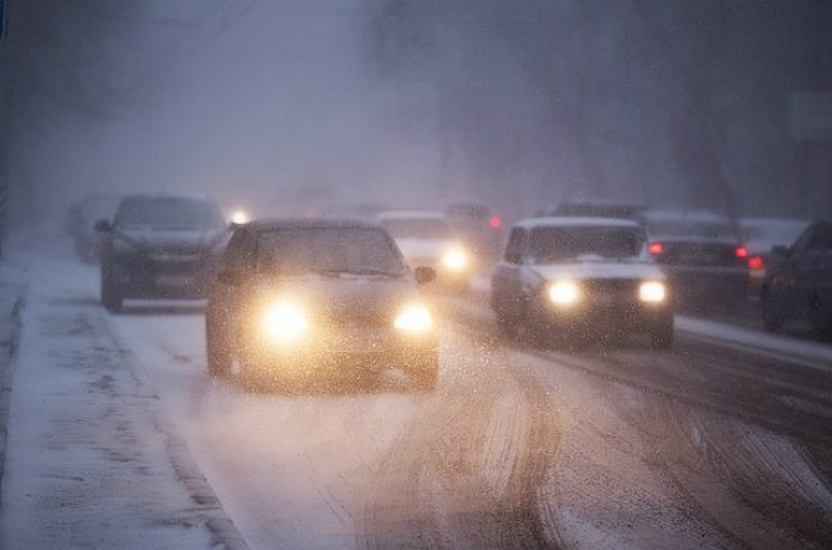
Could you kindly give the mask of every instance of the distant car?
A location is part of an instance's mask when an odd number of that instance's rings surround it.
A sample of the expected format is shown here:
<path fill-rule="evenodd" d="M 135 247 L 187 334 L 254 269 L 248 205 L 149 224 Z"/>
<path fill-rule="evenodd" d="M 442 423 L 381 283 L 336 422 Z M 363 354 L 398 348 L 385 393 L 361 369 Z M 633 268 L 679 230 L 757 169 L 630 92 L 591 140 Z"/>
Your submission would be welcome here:
<path fill-rule="evenodd" d="M 764 325 L 768 331 L 781 331 L 789 321 L 807 321 L 818 337 L 827 340 L 832 339 L 832 220 L 812 222 L 801 234 L 790 248 L 779 246 L 773 249 L 773 262 L 768 269 L 761 290 L 761 302 Z"/>
<path fill-rule="evenodd" d="M 205 297 L 207 288 L 228 238 L 228 230 L 216 202 L 203 196 L 177 195 L 135 194 L 121 199 L 112 223 L 105 218 L 96 222 L 96 229 L 102 237 L 101 268 L 101 302 L 110 312 L 120 311 L 124 299 L 200 299 Z"/>
<path fill-rule="evenodd" d="M 504 257 L 492 270 L 491 303 L 500 330 L 505 336 L 514 337 L 522 330 L 547 339 L 553 336 L 586 341 L 602 334 L 646 334 L 652 346 L 664 349 L 672 345 L 674 320 L 672 291 L 663 272 L 652 260 L 646 250 L 644 233 L 638 223 L 631 220 L 585 217 L 541 217 L 518 222 L 511 230 Z"/>
<path fill-rule="evenodd" d="M 75 253 L 84 263 L 94 263 L 99 260 L 101 245 L 101 237 L 95 229 L 95 221 L 104 218 L 111 218 L 116 210 L 120 196 L 103 193 L 90 193 L 85 195 L 71 206 L 68 213 L 67 228 L 72 238 Z"/>
<path fill-rule="evenodd" d="M 736 226 L 729 218 L 707 211 L 660 210 L 646 210 L 639 215 L 648 237 L 648 251 L 665 271 L 674 290 L 678 307 L 687 310 L 717 309 L 727 313 L 735 312 L 747 298 L 749 279 L 748 252 L 741 240 Z"/>
<path fill-rule="evenodd" d="M 466 246 L 473 254 L 479 267 L 490 266 L 499 256 L 503 242 L 503 220 L 497 213 L 484 204 L 475 202 L 463 202 L 459 201 L 450 203 L 445 207 L 445 212 L 453 232 Z"/>
<path fill-rule="evenodd" d="M 447 216 L 437 211 L 402 210 L 380 212 L 375 217 L 375 221 L 393 237 L 402 253 L 411 266 L 427 266 L 433 268 L 436 273 L 437 285 L 462 290 L 469 289 L 473 266 L 472 253 L 464 244 L 458 235 L 454 233 Z"/>
<path fill-rule="evenodd" d="M 411 376 L 417 388 L 429 390 L 436 385 L 438 377 L 438 328 L 430 309 L 420 293 L 417 285 L 431 281 L 435 274 L 431 267 L 409 268 L 392 238 L 378 225 L 360 221 L 309 218 L 296 220 L 262 220 L 235 227 L 215 280 L 210 289 L 206 312 L 206 337 L 209 374 L 216 376 L 228 374 L 236 361 L 245 379 L 289 388 L 300 387 L 334 377 L 346 381 L 360 382 L 369 374 L 389 368 L 399 368 Z"/>
<path fill-rule="evenodd" d="M 749 295 L 758 296 L 766 275 L 767 268 L 772 261 L 771 251 L 775 246 L 788 247 L 792 245 L 809 224 L 808 220 L 785 218 L 740 218 L 738 222 L 743 242 L 748 251 L 747 263 L 749 268 Z"/>

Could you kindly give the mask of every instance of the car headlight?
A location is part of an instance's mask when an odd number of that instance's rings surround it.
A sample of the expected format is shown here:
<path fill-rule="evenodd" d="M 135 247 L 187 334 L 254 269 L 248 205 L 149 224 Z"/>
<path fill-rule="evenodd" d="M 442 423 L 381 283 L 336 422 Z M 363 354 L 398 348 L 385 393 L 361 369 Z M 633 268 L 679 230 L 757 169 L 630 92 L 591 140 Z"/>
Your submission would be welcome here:
<path fill-rule="evenodd" d="M 642 302 L 660 303 L 665 301 L 667 293 L 664 283 L 657 281 L 647 281 L 640 284 L 639 289 L 639 297 Z"/>
<path fill-rule="evenodd" d="M 309 320 L 303 308 L 291 301 L 279 301 L 268 306 L 264 311 L 262 321 L 265 334 L 272 339 L 281 343 L 292 343 L 298 341 L 308 333 L 310 326 Z"/>
<path fill-rule="evenodd" d="M 442 262 L 445 267 L 453 271 L 459 271 L 464 269 L 468 263 L 468 257 L 465 251 L 461 248 L 454 248 L 445 253 L 442 258 Z"/>
<path fill-rule="evenodd" d="M 419 304 L 412 304 L 405 307 L 397 316 L 394 321 L 394 328 L 400 331 L 413 334 L 426 332 L 432 329 L 433 325 L 433 319 L 429 309 L 423 305 Z"/>
<path fill-rule="evenodd" d="M 569 306 L 579 301 L 581 294 L 580 288 L 578 284 L 572 281 L 556 281 L 549 286 L 548 291 L 548 297 L 552 303 L 562 306 Z"/>
<path fill-rule="evenodd" d="M 249 214 L 245 210 L 239 209 L 234 211 L 231 215 L 231 223 L 239 225 L 245 224 L 249 222 L 250 218 Z"/>

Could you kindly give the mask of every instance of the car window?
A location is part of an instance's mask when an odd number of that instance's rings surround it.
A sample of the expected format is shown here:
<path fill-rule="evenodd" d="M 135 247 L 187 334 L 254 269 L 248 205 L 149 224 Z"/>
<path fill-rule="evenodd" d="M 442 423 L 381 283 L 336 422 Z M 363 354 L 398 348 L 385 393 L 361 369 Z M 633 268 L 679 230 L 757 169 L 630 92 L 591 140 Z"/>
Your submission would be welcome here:
<path fill-rule="evenodd" d="M 136 197 L 123 200 L 115 217 L 115 225 L 123 229 L 132 227 L 165 230 L 203 230 L 222 227 L 224 224 L 222 216 L 218 208 L 213 202 L 199 199 L 160 197 Z"/>
<path fill-rule="evenodd" d="M 639 230 L 632 228 L 606 227 L 543 227 L 533 229 L 530 234 L 529 251 L 534 261 L 558 260 L 587 255 L 595 255 L 607 258 L 620 258 L 635 257 L 639 255 L 644 241 L 643 234 Z"/>
<path fill-rule="evenodd" d="M 646 222 L 646 227 L 649 234 L 666 237 L 692 237 L 722 239 L 731 239 L 736 238 L 736 232 L 731 224 L 717 221 L 709 221 L 687 220 L 682 219 L 680 220 L 654 220 Z"/>
<path fill-rule="evenodd" d="M 524 249 L 526 231 L 519 227 L 517 228 L 513 228 L 511 232 L 504 256 L 507 261 L 514 263 L 518 263 L 522 260 Z"/>
<path fill-rule="evenodd" d="M 407 269 L 394 243 L 385 232 L 377 229 L 355 228 L 285 228 L 260 234 L 257 241 L 256 264 L 257 270 L 285 273 L 328 272 L 342 272 L 403 274 Z"/>
<path fill-rule="evenodd" d="M 428 218 L 424 219 L 406 218 L 400 218 L 398 219 L 386 219 L 380 220 L 380 225 L 391 235 L 395 238 L 434 239 L 444 239 L 450 237 L 450 230 L 449 226 L 445 220 Z"/>

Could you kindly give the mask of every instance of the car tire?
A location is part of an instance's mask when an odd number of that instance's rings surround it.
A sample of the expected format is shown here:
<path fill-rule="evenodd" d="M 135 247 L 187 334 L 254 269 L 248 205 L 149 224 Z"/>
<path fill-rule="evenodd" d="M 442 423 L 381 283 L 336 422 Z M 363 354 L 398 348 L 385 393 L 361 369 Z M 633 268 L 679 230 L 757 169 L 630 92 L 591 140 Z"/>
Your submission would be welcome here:
<path fill-rule="evenodd" d="M 674 340 L 674 328 L 673 319 L 671 318 L 654 327 L 650 335 L 651 344 L 654 349 L 668 349 L 672 347 Z"/>
<path fill-rule="evenodd" d="M 817 338 L 824 340 L 832 339 L 832 311 L 826 303 L 824 303 L 820 297 L 815 296 L 809 303 L 808 318 L 810 325 Z"/>
<path fill-rule="evenodd" d="M 436 357 L 411 370 L 411 374 L 414 387 L 419 391 L 430 391 L 434 390 L 438 382 L 439 372 L 438 357 Z"/>
<path fill-rule="evenodd" d="M 101 302 L 107 311 L 113 313 L 117 313 L 122 310 L 123 298 L 114 284 L 104 270 L 102 270 L 101 281 Z"/>
<path fill-rule="evenodd" d="M 515 321 L 498 312 L 496 316 L 497 327 L 501 336 L 509 340 L 515 340 L 518 335 L 518 328 Z"/>
<path fill-rule="evenodd" d="M 218 339 L 215 329 L 210 329 L 210 324 L 206 323 L 206 331 L 207 365 L 208 372 L 211 377 L 227 376 L 231 371 L 231 355 L 226 345 Z"/>
<path fill-rule="evenodd" d="M 785 324 L 785 319 L 783 315 L 776 312 L 765 290 L 761 295 L 761 302 L 763 326 L 766 331 L 773 333 L 778 333 L 782 331 Z"/>

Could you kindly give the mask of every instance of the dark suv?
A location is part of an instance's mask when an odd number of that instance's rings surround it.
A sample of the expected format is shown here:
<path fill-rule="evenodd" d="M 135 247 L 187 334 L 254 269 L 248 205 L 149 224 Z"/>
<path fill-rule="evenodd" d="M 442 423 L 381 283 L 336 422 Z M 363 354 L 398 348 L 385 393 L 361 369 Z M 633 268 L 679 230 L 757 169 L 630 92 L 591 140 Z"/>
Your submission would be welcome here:
<path fill-rule="evenodd" d="M 775 262 L 768 268 L 761 292 L 761 299 L 764 327 L 770 331 L 781 331 L 789 320 L 808 321 L 817 336 L 827 340 L 832 339 L 832 220 L 812 222 L 789 249 L 780 245 L 771 249 Z"/>
<path fill-rule="evenodd" d="M 206 334 L 208 369 L 212 376 L 228 374 L 236 363 L 245 381 L 283 388 L 299 388 L 333 379 L 348 383 L 360 382 L 380 369 L 397 368 L 410 375 L 419 389 L 433 389 L 438 377 L 438 329 L 430 310 L 416 286 L 435 277 L 432 267 L 417 267 L 411 271 L 391 236 L 378 225 L 358 221 L 313 219 L 258 221 L 235 227 L 209 295 L 206 313 Z"/>
<path fill-rule="evenodd" d="M 199 299 L 205 297 L 208 285 L 228 238 L 228 230 L 218 207 L 213 200 L 199 196 L 165 195 L 146 194 L 125 196 L 121 199 L 112 223 L 107 220 L 96 221 L 96 229 L 102 236 L 101 261 L 101 302 L 110 311 L 120 311 L 124 299 Z"/>

